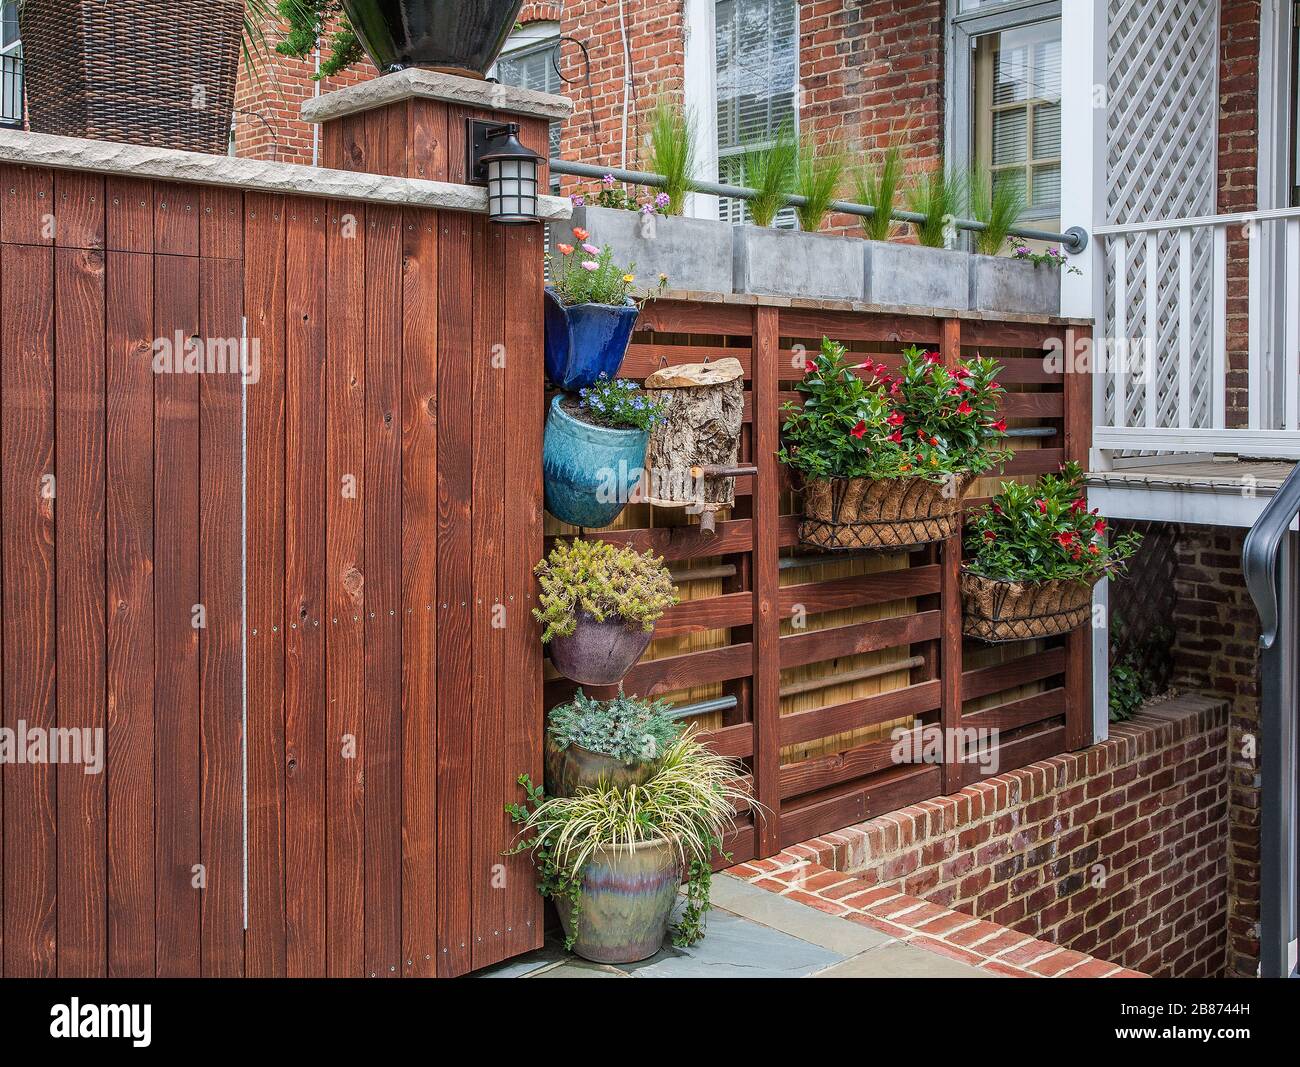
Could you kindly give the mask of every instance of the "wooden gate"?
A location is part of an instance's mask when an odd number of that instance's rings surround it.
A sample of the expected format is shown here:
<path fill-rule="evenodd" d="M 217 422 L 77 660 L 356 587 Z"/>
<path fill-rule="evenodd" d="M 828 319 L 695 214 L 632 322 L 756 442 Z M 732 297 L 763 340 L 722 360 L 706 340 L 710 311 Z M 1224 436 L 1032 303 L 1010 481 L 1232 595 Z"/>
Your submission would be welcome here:
<path fill-rule="evenodd" d="M 540 773 L 541 681 L 530 569 L 542 552 L 539 464 L 542 402 L 540 301 L 519 298 L 541 284 L 541 230 L 492 227 L 480 216 L 22 168 L 0 167 L 0 446 L 3 456 L 3 726 L 11 730 L 100 729 L 107 752 L 98 775 L 77 764 L 13 763 L 3 766 L 3 974 L 8 975 L 423 975 L 460 973 L 540 945 L 540 909 L 527 859 L 500 856 L 512 833 L 503 810 L 518 772 Z M 160 351 L 181 365 L 157 370 Z M 202 354 L 205 373 L 184 363 Z"/>

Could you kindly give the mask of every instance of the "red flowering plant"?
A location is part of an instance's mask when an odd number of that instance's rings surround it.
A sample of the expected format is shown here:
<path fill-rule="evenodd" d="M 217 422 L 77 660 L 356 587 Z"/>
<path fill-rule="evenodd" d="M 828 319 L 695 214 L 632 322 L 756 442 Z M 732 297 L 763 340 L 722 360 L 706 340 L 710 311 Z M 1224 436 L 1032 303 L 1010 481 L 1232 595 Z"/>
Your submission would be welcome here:
<path fill-rule="evenodd" d="M 955 475 L 978 475 L 1010 456 L 996 446 L 1005 438 L 1006 424 L 997 414 L 1000 364 L 990 358 L 975 358 L 946 369 L 939 355 L 914 346 L 904 349 L 900 373 L 892 376 L 885 365 L 869 359 L 851 364 L 842 344 L 824 338 L 820 353 L 807 360 L 798 389 L 806 395 L 802 405 L 785 404 L 784 443 L 778 457 L 808 478 L 866 478 L 876 480 L 920 477 L 941 484 Z"/>
<path fill-rule="evenodd" d="M 1056 475 L 1043 475 L 1032 485 L 1004 481 L 1001 493 L 968 520 L 965 567 L 970 572 L 992 580 L 1030 582 L 1064 579 L 1093 583 L 1105 574 L 1118 571 L 1139 546 L 1141 535 L 1128 532 L 1108 542 L 1107 521 L 1086 507 L 1083 469 L 1076 463 L 1069 463 Z"/>

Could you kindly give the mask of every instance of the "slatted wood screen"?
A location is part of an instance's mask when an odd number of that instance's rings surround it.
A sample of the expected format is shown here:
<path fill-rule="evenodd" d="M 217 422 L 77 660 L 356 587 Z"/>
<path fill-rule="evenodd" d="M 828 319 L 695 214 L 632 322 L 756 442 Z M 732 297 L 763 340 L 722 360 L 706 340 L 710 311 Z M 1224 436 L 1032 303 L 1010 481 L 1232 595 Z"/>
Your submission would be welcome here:
<path fill-rule="evenodd" d="M 759 473 L 738 481 L 736 505 L 710 538 L 680 512 L 632 504 L 613 529 L 583 533 L 662 554 L 673 569 L 684 599 L 659 622 L 651 649 L 624 681 L 626 691 L 685 704 L 734 697 L 732 706 L 693 718 L 713 745 L 743 761 L 761 810 L 745 814 L 727 846 L 734 861 L 759 856 L 872 816 L 959 789 L 982 773 L 976 761 L 896 763 L 891 729 L 925 724 L 998 729 L 997 767 L 1003 771 L 1088 743 L 1091 715 L 1088 635 L 994 647 L 961 639 L 958 585 L 961 539 L 910 552 L 820 556 L 798 547 L 798 509 L 786 472 L 776 459 L 783 402 L 801 399 L 795 388 L 806 354 L 826 335 L 897 369 L 902 348 L 913 343 L 941 352 L 948 362 L 982 352 L 1002 359 L 1007 422 L 1048 433 L 1014 440 L 1017 453 L 1001 475 L 1029 478 L 1071 459 L 1087 460 L 1090 388 L 1084 376 L 1050 373 L 1043 355 L 1052 342 L 1066 343 L 1067 327 L 663 299 L 645 308 L 621 375 L 641 379 L 659 366 L 733 355 L 743 363 L 747 390 L 741 454 Z M 546 686 L 547 708 L 568 697 L 576 686 L 552 674 Z M 997 478 L 985 478 L 972 494 L 971 507 L 996 491 Z M 579 532 L 548 519 L 551 538 Z"/>
<path fill-rule="evenodd" d="M 540 945 L 542 913 L 526 858 L 501 858 L 512 832 L 503 810 L 519 771 L 540 774 L 541 671 L 530 568 L 542 551 L 540 463 L 541 431 L 541 228 L 494 228 L 481 217 L 9 167 L 0 170 L 0 497 L 3 509 L 3 725 L 106 729 L 105 773 L 87 776 L 80 765 L 2 767 L 2 951 L 4 975 L 424 975 L 461 973 Z M 257 382 L 244 387 L 238 374 L 153 373 L 154 338 L 243 338 L 257 344 Z"/>

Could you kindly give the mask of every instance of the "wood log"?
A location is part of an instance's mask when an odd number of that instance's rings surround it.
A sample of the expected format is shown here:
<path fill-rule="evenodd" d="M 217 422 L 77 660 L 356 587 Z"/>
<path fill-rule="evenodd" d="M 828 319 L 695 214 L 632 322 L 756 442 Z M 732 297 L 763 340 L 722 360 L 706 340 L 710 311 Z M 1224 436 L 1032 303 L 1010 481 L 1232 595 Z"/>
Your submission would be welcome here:
<path fill-rule="evenodd" d="M 709 364 L 663 368 L 647 380 L 647 394 L 665 406 L 663 416 L 652 431 L 645 460 L 649 481 L 648 502 L 660 506 L 686 507 L 697 512 L 711 512 L 735 504 L 735 477 L 704 474 L 696 478 L 691 468 L 731 469 L 737 467 L 744 398 L 743 372 L 735 359 Z M 670 383 L 670 387 L 650 388 Z M 736 363 L 734 370 L 726 365 Z"/>

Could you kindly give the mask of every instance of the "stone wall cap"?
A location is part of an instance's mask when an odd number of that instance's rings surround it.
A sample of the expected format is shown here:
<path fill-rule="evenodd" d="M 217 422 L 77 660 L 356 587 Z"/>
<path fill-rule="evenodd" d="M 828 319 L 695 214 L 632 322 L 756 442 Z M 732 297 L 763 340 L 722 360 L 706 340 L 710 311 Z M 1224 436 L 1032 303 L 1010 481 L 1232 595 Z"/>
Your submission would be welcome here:
<path fill-rule="evenodd" d="M 87 171 L 135 178 L 194 183 L 270 193 L 293 194 L 372 203 L 432 208 L 479 214 L 487 214 L 487 190 L 483 187 L 193 152 L 121 143 L 16 131 L 0 130 L 0 163 Z M 572 207 L 567 197 L 540 196 L 539 213 L 542 220 L 557 221 L 570 218 Z"/>
<path fill-rule="evenodd" d="M 301 118 L 308 123 L 321 123 L 412 98 L 439 100 L 476 108 L 551 120 L 564 120 L 573 113 L 573 103 L 565 97 L 490 81 L 467 78 L 424 69 L 413 68 L 384 75 L 368 81 L 306 100 L 301 107 Z"/>

